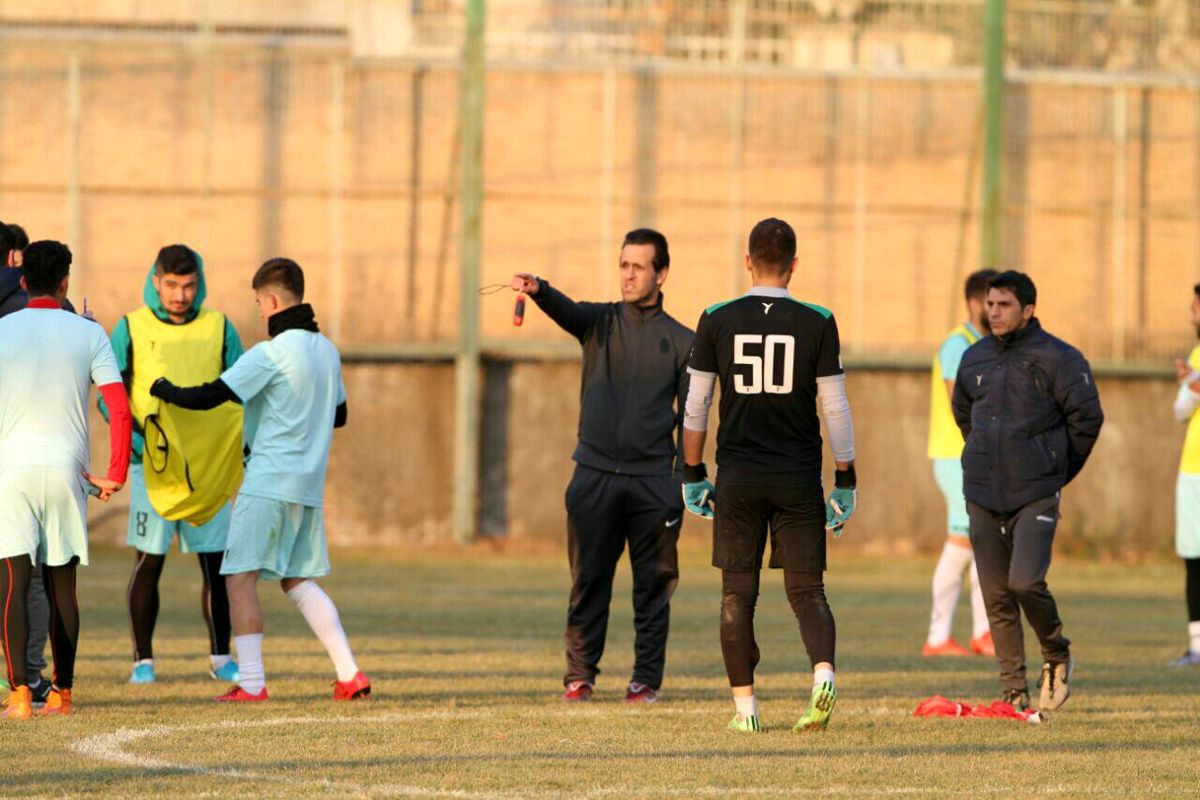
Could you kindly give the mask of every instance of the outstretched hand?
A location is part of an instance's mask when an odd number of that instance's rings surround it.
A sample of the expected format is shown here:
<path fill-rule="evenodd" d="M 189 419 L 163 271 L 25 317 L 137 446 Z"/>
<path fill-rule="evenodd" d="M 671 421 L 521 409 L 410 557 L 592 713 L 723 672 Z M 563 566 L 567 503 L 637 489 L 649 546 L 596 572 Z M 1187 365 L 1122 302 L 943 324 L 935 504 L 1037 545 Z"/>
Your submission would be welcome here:
<path fill-rule="evenodd" d="M 528 273 L 519 273 L 514 275 L 510 285 L 513 291 L 520 292 L 530 296 L 539 293 L 541 287 L 540 282 L 536 276 Z"/>
<path fill-rule="evenodd" d="M 110 497 L 123 488 L 123 484 L 104 478 L 96 477 L 85 471 L 82 473 L 89 486 L 88 492 L 103 502 L 107 502 Z"/>

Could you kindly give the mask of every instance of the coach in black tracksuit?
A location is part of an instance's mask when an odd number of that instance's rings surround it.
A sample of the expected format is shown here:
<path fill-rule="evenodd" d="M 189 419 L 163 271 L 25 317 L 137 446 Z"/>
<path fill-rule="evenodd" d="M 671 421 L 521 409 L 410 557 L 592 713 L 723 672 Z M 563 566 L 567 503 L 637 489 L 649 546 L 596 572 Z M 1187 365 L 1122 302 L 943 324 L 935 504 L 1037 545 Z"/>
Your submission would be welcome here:
<path fill-rule="evenodd" d="M 1088 363 L 1077 349 L 1044 331 L 1034 315 L 1036 288 L 1026 274 L 1008 271 L 990 280 L 987 305 L 992 334 L 966 350 L 955 381 L 953 413 L 966 441 L 962 458 L 971 540 L 1007 700 L 1017 706 L 1028 705 L 1021 610 L 1038 637 L 1043 655 L 1040 709 L 1055 710 L 1067 699 L 1073 662 L 1054 598 L 1045 584 L 1059 512 L 1059 493 L 1083 468 L 1104 423 L 1098 394 Z"/>
<path fill-rule="evenodd" d="M 614 572 L 627 541 L 634 580 L 635 666 L 625 699 L 631 702 L 653 701 L 662 682 L 669 621 L 669 603 L 678 579 L 676 548 L 682 517 L 677 436 L 687 389 L 686 360 L 693 332 L 664 312 L 661 289 L 669 270 L 669 255 L 665 238 L 656 231 L 641 228 L 626 235 L 621 252 L 622 303 L 577 303 L 534 275 L 515 275 L 512 287 L 529 295 L 550 318 L 579 341 L 583 352 L 580 418 L 575 470 L 566 492 L 569 559 L 573 582 L 566 624 L 567 663 L 565 700 L 586 700 L 590 697 L 604 648 Z"/>

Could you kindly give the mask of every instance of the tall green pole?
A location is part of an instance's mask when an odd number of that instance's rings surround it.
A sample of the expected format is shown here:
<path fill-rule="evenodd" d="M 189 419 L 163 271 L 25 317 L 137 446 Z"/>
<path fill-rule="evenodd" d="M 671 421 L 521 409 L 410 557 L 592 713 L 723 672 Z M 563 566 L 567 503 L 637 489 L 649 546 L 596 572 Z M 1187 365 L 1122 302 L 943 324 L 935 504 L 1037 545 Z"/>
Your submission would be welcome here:
<path fill-rule="evenodd" d="M 453 521 L 455 541 L 466 543 L 476 535 L 479 462 L 480 370 L 480 330 L 478 293 L 481 253 L 485 63 L 485 0 L 468 0 L 466 7 L 466 28 L 464 41 L 461 89 L 461 230 L 460 235 L 459 340 L 456 358 L 455 471 Z"/>
<path fill-rule="evenodd" d="M 984 90 L 985 124 L 983 170 L 980 267 L 999 268 L 1001 259 L 1000 244 L 1002 213 L 1002 177 L 1003 111 L 1005 91 L 1004 63 L 1005 51 L 1005 0 L 987 0 L 984 21 Z"/>

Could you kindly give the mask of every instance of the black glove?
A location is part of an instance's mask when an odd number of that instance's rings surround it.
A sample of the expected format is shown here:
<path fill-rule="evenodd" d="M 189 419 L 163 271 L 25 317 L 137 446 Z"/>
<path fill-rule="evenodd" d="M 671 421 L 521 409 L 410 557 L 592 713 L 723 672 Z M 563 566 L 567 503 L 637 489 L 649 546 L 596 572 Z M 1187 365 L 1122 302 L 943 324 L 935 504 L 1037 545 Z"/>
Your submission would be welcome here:
<path fill-rule="evenodd" d="M 151 396 L 170 402 L 177 388 L 165 377 L 161 377 L 155 381 L 151 386 L 149 392 Z"/>

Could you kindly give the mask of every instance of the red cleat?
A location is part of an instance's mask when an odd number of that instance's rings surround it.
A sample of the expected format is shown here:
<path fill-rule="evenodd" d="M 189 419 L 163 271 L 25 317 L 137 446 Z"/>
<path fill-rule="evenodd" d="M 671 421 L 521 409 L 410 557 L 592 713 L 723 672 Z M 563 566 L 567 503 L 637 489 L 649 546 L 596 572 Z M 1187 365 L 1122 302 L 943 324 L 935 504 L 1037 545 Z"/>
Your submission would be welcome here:
<path fill-rule="evenodd" d="M 259 694 L 250 694 L 239 685 L 234 685 L 234 687 L 224 694 L 214 699 L 219 702 L 262 702 L 268 700 L 268 694 L 265 685 Z"/>
<path fill-rule="evenodd" d="M 570 682 L 566 686 L 566 690 L 562 696 L 563 700 L 569 702 L 585 702 L 591 699 L 593 692 L 593 685 L 586 681 L 578 680 Z"/>
<path fill-rule="evenodd" d="M 990 630 L 980 636 L 971 639 L 970 645 L 973 652 L 979 655 L 993 657 L 996 655 L 993 639 Z"/>
<path fill-rule="evenodd" d="M 927 642 L 922 649 L 922 656 L 970 656 L 971 652 L 959 644 L 951 637 L 943 643 L 939 645 L 931 645 Z"/>
<path fill-rule="evenodd" d="M 657 695 L 656 690 L 644 684 L 636 682 L 631 682 L 628 686 L 624 702 L 629 703 L 638 703 L 647 704 L 657 702 Z"/>
<path fill-rule="evenodd" d="M 370 695 L 371 689 L 370 680 L 359 670 L 350 681 L 333 681 L 333 700 L 338 701 L 348 701 L 366 698 Z"/>

